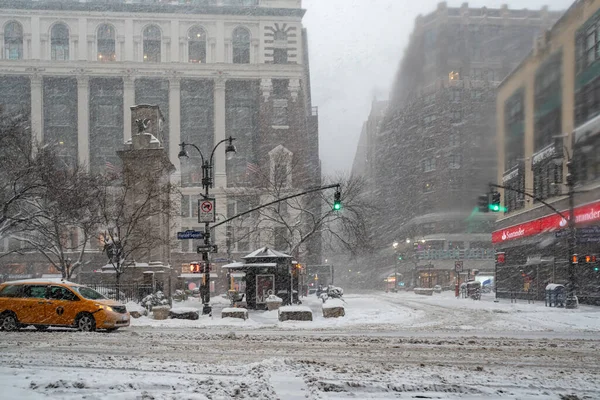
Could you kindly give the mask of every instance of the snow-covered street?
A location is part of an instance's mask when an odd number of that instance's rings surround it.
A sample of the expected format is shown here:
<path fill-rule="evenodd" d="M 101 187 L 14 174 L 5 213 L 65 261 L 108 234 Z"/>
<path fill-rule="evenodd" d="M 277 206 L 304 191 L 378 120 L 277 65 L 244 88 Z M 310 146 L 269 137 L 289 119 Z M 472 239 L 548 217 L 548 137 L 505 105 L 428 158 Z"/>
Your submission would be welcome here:
<path fill-rule="evenodd" d="M 276 312 L 251 312 L 248 321 L 219 319 L 219 309 L 228 305 L 216 298 L 214 318 L 202 317 L 198 321 L 176 320 L 155 321 L 145 317 L 133 321 L 133 326 L 114 333 L 84 333 L 61 330 L 42 332 L 31 330 L 0 334 L 0 382 L 3 399 L 30 399 L 45 398 L 68 399 L 229 399 L 233 398 L 286 399 L 396 399 L 423 398 L 452 399 L 506 398 L 511 399 L 556 399 L 569 395 L 592 399 L 600 398 L 600 385 L 595 378 L 600 362 L 597 355 L 600 344 L 600 309 L 583 306 L 577 310 L 545 308 L 543 304 L 511 303 L 507 299 L 494 304 L 492 295 L 484 296 L 481 302 L 454 298 L 451 292 L 422 297 L 409 293 L 370 293 L 346 294 L 346 316 L 338 319 L 322 319 L 317 297 L 306 299 L 314 314 L 313 322 L 277 322 Z M 188 307 L 195 302 L 187 301 L 179 305 Z"/>

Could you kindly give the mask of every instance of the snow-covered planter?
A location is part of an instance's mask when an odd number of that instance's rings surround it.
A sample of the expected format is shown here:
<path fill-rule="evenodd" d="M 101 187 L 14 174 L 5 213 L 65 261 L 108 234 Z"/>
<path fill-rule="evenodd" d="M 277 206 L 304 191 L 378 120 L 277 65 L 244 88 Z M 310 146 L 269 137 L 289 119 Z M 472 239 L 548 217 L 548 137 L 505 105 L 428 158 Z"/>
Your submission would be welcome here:
<path fill-rule="evenodd" d="M 266 300 L 267 307 L 269 311 L 275 310 L 279 309 L 283 301 L 283 299 L 275 295 L 270 295 Z"/>
<path fill-rule="evenodd" d="M 332 299 L 322 304 L 322 310 L 324 318 L 334 318 L 341 317 L 345 316 L 345 309 L 344 304 L 341 300 L 337 299 Z"/>
<path fill-rule="evenodd" d="M 143 298 L 140 305 L 149 311 L 153 310 L 154 306 L 160 306 L 169 304 L 168 300 L 162 292 L 158 290 L 158 292 L 149 295 Z"/>
<path fill-rule="evenodd" d="M 174 319 L 180 319 L 195 320 L 199 319 L 199 312 L 197 309 L 189 307 L 183 307 L 179 308 L 174 308 L 170 309 L 169 314 L 169 318 Z"/>
<path fill-rule="evenodd" d="M 248 313 L 247 309 L 243 308 L 235 308 L 231 307 L 229 308 L 224 308 L 221 313 L 222 318 L 237 318 L 245 320 L 248 319 Z"/>
<path fill-rule="evenodd" d="M 166 305 L 163 305 L 159 306 L 154 306 L 152 309 L 153 319 L 158 320 L 164 320 L 168 318 L 170 313 L 170 306 Z"/>
<path fill-rule="evenodd" d="M 414 292 L 415 294 L 432 296 L 433 294 L 433 288 L 414 288 Z"/>
<path fill-rule="evenodd" d="M 286 306 L 281 308 L 280 306 L 278 316 L 280 321 L 292 320 L 297 321 L 312 321 L 313 319 L 312 312 L 310 308 L 305 306 Z"/>

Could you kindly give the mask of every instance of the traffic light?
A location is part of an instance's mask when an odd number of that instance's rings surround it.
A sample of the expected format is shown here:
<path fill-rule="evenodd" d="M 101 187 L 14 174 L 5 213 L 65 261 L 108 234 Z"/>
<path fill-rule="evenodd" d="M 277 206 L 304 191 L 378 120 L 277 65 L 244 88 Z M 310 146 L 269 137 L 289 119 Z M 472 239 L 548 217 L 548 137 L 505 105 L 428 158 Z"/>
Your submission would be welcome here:
<path fill-rule="evenodd" d="M 398 260 L 402 261 L 404 259 L 404 255 L 405 254 L 401 253 L 399 254 L 398 255 Z"/>
<path fill-rule="evenodd" d="M 573 254 L 571 257 L 571 263 L 574 264 L 578 264 L 578 256 L 577 254 Z"/>
<path fill-rule="evenodd" d="M 334 195 L 334 199 L 333 210 L 337 210 L 335 211 L 341 210 L 342 206 L 341 201 L 341 192 L 338 190 L 337 190 Z"/>
<path fill-rule="evenodd" d="M 478 205 L 477 205 L 479 212 L 486 213 L 488 213 L 490 209 L 489 198 L 489 194 L 484 194 L 486 195 L 482 195 L 478 196 Z"/>
<path fill-rule="evenodd" d="M 198 263 L 190 263 L 190 272 L 193 273 L 199 273 L 201 272 L 200 268 L 200 264 Z"/>
<path fill-rule="evenodd" d="M 491 195 L 490 210 L 493 212 L 499 212 L 500 210 L 500 205 L 501 197 L 499 192 L 493 192 Z"/>

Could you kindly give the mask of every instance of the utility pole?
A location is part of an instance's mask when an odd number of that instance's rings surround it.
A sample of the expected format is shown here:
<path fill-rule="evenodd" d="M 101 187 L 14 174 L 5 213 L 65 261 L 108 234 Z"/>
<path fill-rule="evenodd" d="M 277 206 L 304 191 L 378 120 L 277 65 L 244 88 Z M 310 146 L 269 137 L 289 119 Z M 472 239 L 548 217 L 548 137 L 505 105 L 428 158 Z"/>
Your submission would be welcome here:
<path fill-rule="evenodd" d="M 568 246 L 569 268 L 568 272 L 569 278 L 569 286 L 565 304 L 565 308 L 574 309 L 578 307 L 578 300 L 576 294 L 575 271 L 577 261 L 575 256 L 576 252 L 576 233 L 574 209 L 574 197 L 575 193 L 574 189 L 575 183 L 575 178 L 573 161 L 573 157 L 570 157 L 567 161 L 567 166 L 568 172 L 566 178 L 566 183 L 568 188 L 569 210 L 569 216 L 568 225 L 569 233 Z"/>

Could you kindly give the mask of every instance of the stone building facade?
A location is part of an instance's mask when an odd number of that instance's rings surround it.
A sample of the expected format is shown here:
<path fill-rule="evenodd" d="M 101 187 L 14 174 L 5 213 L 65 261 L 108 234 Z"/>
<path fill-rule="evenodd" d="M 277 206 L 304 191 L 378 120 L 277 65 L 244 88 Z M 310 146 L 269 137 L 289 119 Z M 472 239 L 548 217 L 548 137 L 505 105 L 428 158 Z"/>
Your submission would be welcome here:
<path fill-rule="evenodd" d="M 235 136 L 238 153 L 233 160 L 226 160 L 223 146 L 214 153 L 214 193 L 217 199 L 217 215 L 223 217 L 236 201 L 236 189 L 252 187 L 252 171 L 269 170 L 269 152 L 280 145 L 288 150 L 301 167 L 294 178 L 294 187 L 314 186 L 320 182 L 320 165 L 318 155 L 318 114 L 311 104 L 307 36 L 302 24 L 304 12 L 300 0 L 201 0 L 186 2 L 148 2 L 142 1 L 80 2 L 26 1 L 0 1 L 0 102 L 5 113 L 25 112 L 30 114 L 32 131 L 39 142 L 56 145 L 67 163 L 81 162 L 94 172 L 121 169 L 117 152 L 132 135 L 130 107 L 136 104 L 158 105 L 165 118 L 161 140 L 176 170 L 173 179 L 181 182 L 183 195 L 180 226 L 182 230 L 199 227 L 196 205 L 201 188 L 200 156 L 190 151 L 190 159 L 179 161 L 180 142 L 196 144 L 208 159 L 214 145 L 228 136 Z M 262 235 L 260 243 L 249 243 L 238 249 L 235 241 L 226 245 L 224 226 L 216 230 L 215 240 L 222 251 L 214 257 L 223 260 L 246 252 L 250 248 L 273 245 L 277 238 Z M 170 262 L 175 265 L 185 265 L 198 259 L 193 241 L 184 241 L 172 252 Z M 5 238 L 0 249 L 5 251 L 19 246 L 13 239 Z M 318 260 L 318 245 L 305 254 Z"/>

